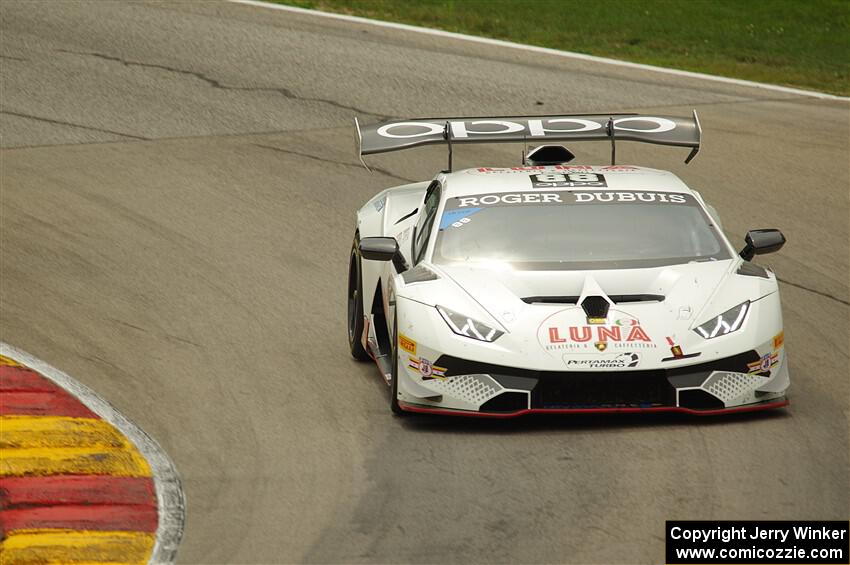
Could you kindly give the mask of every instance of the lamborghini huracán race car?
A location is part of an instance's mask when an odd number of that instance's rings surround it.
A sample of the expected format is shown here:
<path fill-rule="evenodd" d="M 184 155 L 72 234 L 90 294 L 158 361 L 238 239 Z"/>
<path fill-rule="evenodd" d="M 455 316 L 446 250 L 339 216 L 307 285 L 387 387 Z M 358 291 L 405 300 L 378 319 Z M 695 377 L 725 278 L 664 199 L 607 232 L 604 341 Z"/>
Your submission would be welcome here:
<path fill-rule="evenodd" d="M 695 112 L 691 118 L 622 114 L 487 118 L 421 119 L 356 127 L 360 156 L 430 144 L 446 144 L 450 166 L 431 180 L 390 188 L 375 196 L 358 211 L 348 275 L 348 337 L 352 355 L 359 360 L 374 360 L 390 389 L 391 410 L 502 417 L 537 412 L 632 411 L 676 411 L 711 414 L 785 406 L 789 380 L 777 279 L 773 272 L 751 262 L 754 255 L 778 251 L 786 241 L 777 229 L 750 230 L 743 250 L 737 251 L 725 236 L 715 210 L 671 172 L 633 166 L 614 165 L 615 142 L 625 140 L 691 148 L 687 163 L 699 150 L 701 127 Z M 526 154 L 520 167 L 450 170 L 453 145 L 488 142 L 546 142 L 604 140 L 611 142 L 612 166 L 573 165 L 570 150 L 558 145 L 540 145 Z"/>

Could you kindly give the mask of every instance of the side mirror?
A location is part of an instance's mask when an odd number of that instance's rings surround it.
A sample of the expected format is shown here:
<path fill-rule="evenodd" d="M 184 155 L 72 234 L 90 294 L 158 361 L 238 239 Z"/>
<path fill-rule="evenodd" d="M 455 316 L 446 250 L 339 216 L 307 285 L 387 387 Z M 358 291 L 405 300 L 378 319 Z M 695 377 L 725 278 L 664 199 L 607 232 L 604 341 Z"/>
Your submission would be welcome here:
<path fill-rule="evenodd" d="M 359 245 L 360 254 L 364 259 L 380 261 L 392 261 L 396 269 L 400 273 L 405 271 L 409 268 L 399 249 L 398 243 L 394 237 L 367 237 L 360 240 Z"/>
<path fill-rule="evenodd" d="M 743 259 L 749 261 L 757 254 L 763 254 L 775 252 L 782 248 L 786 241 L 782 233 L 776 229 L 749 230 L 745 238 L 746 245 L 740 254 Z"/>

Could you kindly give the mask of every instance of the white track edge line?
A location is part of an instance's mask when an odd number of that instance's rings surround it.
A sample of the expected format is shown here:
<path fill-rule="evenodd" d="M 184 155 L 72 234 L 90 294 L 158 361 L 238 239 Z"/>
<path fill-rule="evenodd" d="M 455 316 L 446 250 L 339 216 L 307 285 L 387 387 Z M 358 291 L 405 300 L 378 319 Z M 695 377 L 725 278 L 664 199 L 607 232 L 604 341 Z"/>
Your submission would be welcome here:
<path fill-rule="evenodd" d="M 114 426 L 134 444 L 147 460 L 152 470 L 158 505 L 158 523 L 154 547 L 149 562 L 157 564 L 170 564 L 175 561 L 177 549 L 182 538 L 185 520 L 185 498 L 178 473 L 172 461 L 156 441 L 90 388 L 74 379 L 65 373 L 15 347 L 0 341 L 0 354 L 11 358 L 42 374 L 73 395 L 101 418 Z"/>
<path fill-rule="evenodd" d="M 495 39 L 452 32 L 436 29 L 371 19 L 362 17 L 327 12 L 271 3 L 260 0 L 225 0 L 232 3 L 296 13 L 388 28 L 484 44 L 553 55 L 567 58 L 673 75 L 779 92 L 821 99 L 831 100 L 850 101 L 850 97 L 839 96 L 826 93 L 746 80 L 631 62 L 573 52 L 535 46 Z"/>

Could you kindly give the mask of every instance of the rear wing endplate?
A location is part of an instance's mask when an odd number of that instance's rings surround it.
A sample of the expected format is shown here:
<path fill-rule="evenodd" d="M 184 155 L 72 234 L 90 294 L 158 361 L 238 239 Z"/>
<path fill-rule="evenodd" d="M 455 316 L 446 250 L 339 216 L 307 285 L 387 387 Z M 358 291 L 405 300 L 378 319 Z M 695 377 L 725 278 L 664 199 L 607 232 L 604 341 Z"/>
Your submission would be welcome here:
<path fill-rule="evenodd" d="M 695 109 L 691 118 L 651 115 L 627 114 L 583 114 L 552 116 L 481 117 L 416 119 L 404 121 L 392 121 L 362 126 L 355 117 L 356 137 L 358 156 L 365 166 L 362 156 L 436 144 L 446 144 L 449 150 L 450 170 L 452 144 L 545 141 L 596 141 L 609 140 L 612 144 L 612 165 L 615 157 L 615 141 L 630 141 L 690 148 L 690 152 L 684 163 L 689 163 L 697 154 L 700 148 L 701 128 Z"/>

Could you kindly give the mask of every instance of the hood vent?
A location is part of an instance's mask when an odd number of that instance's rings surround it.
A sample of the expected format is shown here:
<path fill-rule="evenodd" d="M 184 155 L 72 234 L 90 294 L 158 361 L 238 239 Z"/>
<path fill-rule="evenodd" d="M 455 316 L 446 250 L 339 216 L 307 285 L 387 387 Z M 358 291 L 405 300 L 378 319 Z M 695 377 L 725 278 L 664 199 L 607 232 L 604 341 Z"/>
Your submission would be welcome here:
<path fill-rule="evenodd" d="M 610 304 L 604 297 L 596 295 L 597 296 L 588 296 L 583 300 L 581 305 L 588 319 L 600 319 L 604 320 L 607 316 Z"/>
<path fill-rule="evenodd" d="M 551 304 L 577 304 L 579 297 L 577 296 L 533 296 L 529 297 L 524 297 L 520 299 L 527 304 L 542 304 L 546 303 Z"/>
<path fill-rule="evenodd" d="M 438 275 L 423 265 L 420 264 L 416 267 L 402 273 L 402 278 L 405 284 L 409 284 L 436 280 L 439 278 Z"/>
<path fill-rule="evenodd" d="M 653 294 L 630 294 L 628 295 L 609 295 L 608 297 L 614 304 L 629 303 L 652 302 L 663 302 L 666 296 Z M 522 298 L 523 302 L 530 304 L 577 304 L 580 296 L 532 296 Z"/>

